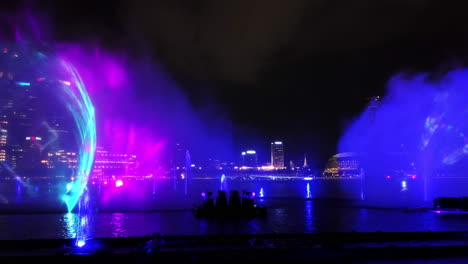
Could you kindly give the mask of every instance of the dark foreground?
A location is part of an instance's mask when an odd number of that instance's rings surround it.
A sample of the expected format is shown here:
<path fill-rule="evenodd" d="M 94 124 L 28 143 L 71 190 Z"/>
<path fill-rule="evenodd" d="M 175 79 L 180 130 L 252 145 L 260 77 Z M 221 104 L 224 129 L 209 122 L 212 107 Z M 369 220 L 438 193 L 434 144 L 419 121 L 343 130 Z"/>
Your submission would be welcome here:
<path fill-rule="evenodd" d="M 298 261 L 305 261 L 314 260 L 320 262 L 377 263 L 399 262 L 412 263 L 436 263 L 449 261 L 453 263 L 466 263 L 468 259 L 468 232 L 397 232 L 387 233 L 383 232 L 363 233 L 347 233 L 287 234 L 250 235 L 176 236 L 160 236 L 156 234 L 151 237 L 106 238 L 89 241 L 86 246 L 80 249 L 72 248 L 73 240 L 30 240 L 0 241 L 0 263 L 146 263 L 204 263 L 249 262 L 263 263 L 272 262 L 278 263 L 289 260 Z"/>

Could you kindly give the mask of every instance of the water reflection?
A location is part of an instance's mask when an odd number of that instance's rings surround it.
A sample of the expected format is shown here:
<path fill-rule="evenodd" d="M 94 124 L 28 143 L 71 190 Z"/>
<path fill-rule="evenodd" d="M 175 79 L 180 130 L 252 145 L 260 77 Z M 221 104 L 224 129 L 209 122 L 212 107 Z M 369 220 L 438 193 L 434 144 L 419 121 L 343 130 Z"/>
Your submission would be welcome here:
<path fill-rule="evenodd" d="M 248 226 L 248 233 L 251 234 L 256 234 L 258 230 L 259 229 L 258 224 L 256 219 L 251 219 L 253 220 L 249 220 L 248 223 L 247 228 Z"/>
<path fill-rule="evenodd" d="M 312 211 L 313 205 L 311 200 L 306 200 L 305 203 L 305 233 L 309 233 L 314 231 L 315 229 L 315 227 L 313 225 L 313 220 Z"/>
<path fill-rule="evenodd" d="M 63 216 L 62 221 L 63 222 L 65 229 L 64 227 L 65 232 L 64 236 L 67 238 L 76 238 L 77 233 L 77 229 L 78 217 L 76 214 L 72 213 L 67 213 Z"/>
<path fill-rule="evenodd" d="M 306 188 L 306 198 L 312 198 L 310 187 L 310 185 L 311 184 L 307 183 Z"/>
<path fill-rule="evenodd" d="M 200 219 L 199 222 L 199 231 L 200 229 L 199 234 L 202 235 L 206 235 L 208 232 L 208 221 L 205 219 Z"/>
<path fill-rule="evenodd" d="M 126 230 L 124 226 L 126 219 L 126 218 L 125 214 L 121 213 L 113 213 L 111 217 L 112 235 L 115 237 L 121 236 L 125 236 Z"/>

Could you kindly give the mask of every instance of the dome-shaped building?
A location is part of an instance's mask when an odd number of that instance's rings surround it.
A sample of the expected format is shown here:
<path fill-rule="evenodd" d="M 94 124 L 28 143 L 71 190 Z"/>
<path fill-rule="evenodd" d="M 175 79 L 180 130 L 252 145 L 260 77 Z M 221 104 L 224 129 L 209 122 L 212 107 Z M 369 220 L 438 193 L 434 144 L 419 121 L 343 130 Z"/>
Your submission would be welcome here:
<path fill-rule="evenodd" d="M 335 155 L 328 160 L 324 170 L 322 174 L 323 177 L 359 177 L 361 174 L 361 167 L 359 163 L 358 154 L 353 152 L 345 152 L 343 153 L 339 153 Z"/>

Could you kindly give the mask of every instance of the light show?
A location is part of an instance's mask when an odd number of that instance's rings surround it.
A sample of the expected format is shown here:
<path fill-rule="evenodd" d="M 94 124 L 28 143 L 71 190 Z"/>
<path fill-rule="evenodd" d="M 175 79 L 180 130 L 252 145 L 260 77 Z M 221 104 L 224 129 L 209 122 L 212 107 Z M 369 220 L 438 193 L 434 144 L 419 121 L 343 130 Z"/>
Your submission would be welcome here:
<path fill-rule="evenodd" d="M 465 135 L 468 115 L 468 70 L 458 69 L 436 78 L 429 74 L 407 75 L 401 74 L 394 77 L 388 82 L 388 92 L 385 96 L 373 99 L 361 116 L 352 123 L 340 141 L 339 152 L 353 151 L 358 155 L 358 159 L 365 173 L 365 190 L 368 199 L 383 203 L 388 202 L 407 204 L 417 201 L 430 201 L 438 196 L 468 195 L 464 189 L 465 179 L 464 173 L 467 168 L 468 139 Z"/>
<path fill-rule="evenodd" d="M 0 14 L 0 263 L 18 262 L 79 263 L 187 263 L 274 261 L 326 262 L 396 260 L 426 260 L 456 262 L 466 255 L 468 200 L 468 31 L 464 9 L 450 11 L 434 1 L 359 1 L 355 3 L 332 1 L 79 1 L 41 1 L 19 0 L 2 2 Z M 458 11 L 460 18 L 456 26 L 448 24 Z M 447 54 L 454 55 L 454 61 L 443 62 Z"/>

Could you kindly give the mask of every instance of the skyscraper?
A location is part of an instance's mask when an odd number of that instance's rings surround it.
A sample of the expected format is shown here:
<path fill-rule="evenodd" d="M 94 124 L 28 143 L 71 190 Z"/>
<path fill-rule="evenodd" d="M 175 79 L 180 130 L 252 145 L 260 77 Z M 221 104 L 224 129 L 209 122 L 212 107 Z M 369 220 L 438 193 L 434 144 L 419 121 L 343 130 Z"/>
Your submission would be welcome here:
<path fill-rule="evenodd" d="M 255 150 L 248 150 L 246 151 L 241 153 L 242 157 L 242 165 L 248 167 L 256 167 L 257 165 L 257 154 Z"/>
<path fill-rule="evenodd" d="M 278 168 L 281 169 L 285 167 L 284 158 L 284 152 L 283 143 L 280 141 L 276 141 L 271 143 L 271 164 L 274 168 Z"/>
<path fill-rule="evenodd" d="M 12 51 L 5 47 L 0 55 L 0 173 L 11 172 L 16 173 L 20 172 L 27 176 L 44 174 L 43 168 L 48 166 L 48 153 L 55 153 L 59 151 L 77 152 L 76 135 L 70 131 L 77 128 L 66 103 L 62 103 L 64 99 L 60 93 L 61 81 L 57 79 L 59 76 L 44 59 L 44 54 L 38 51 L 22 47 L 12 47 Z"/>
<path fill-rule="evenodd" d="M 380 104 L 380 98 L 379 96 L 375 96 L 375 97 L 370 98 L 370 100 L 367 106 L 368 111 L 369 115 L 369 121 L 370 123 L 374 122 L 375 116 L 378 108 Z"/>

